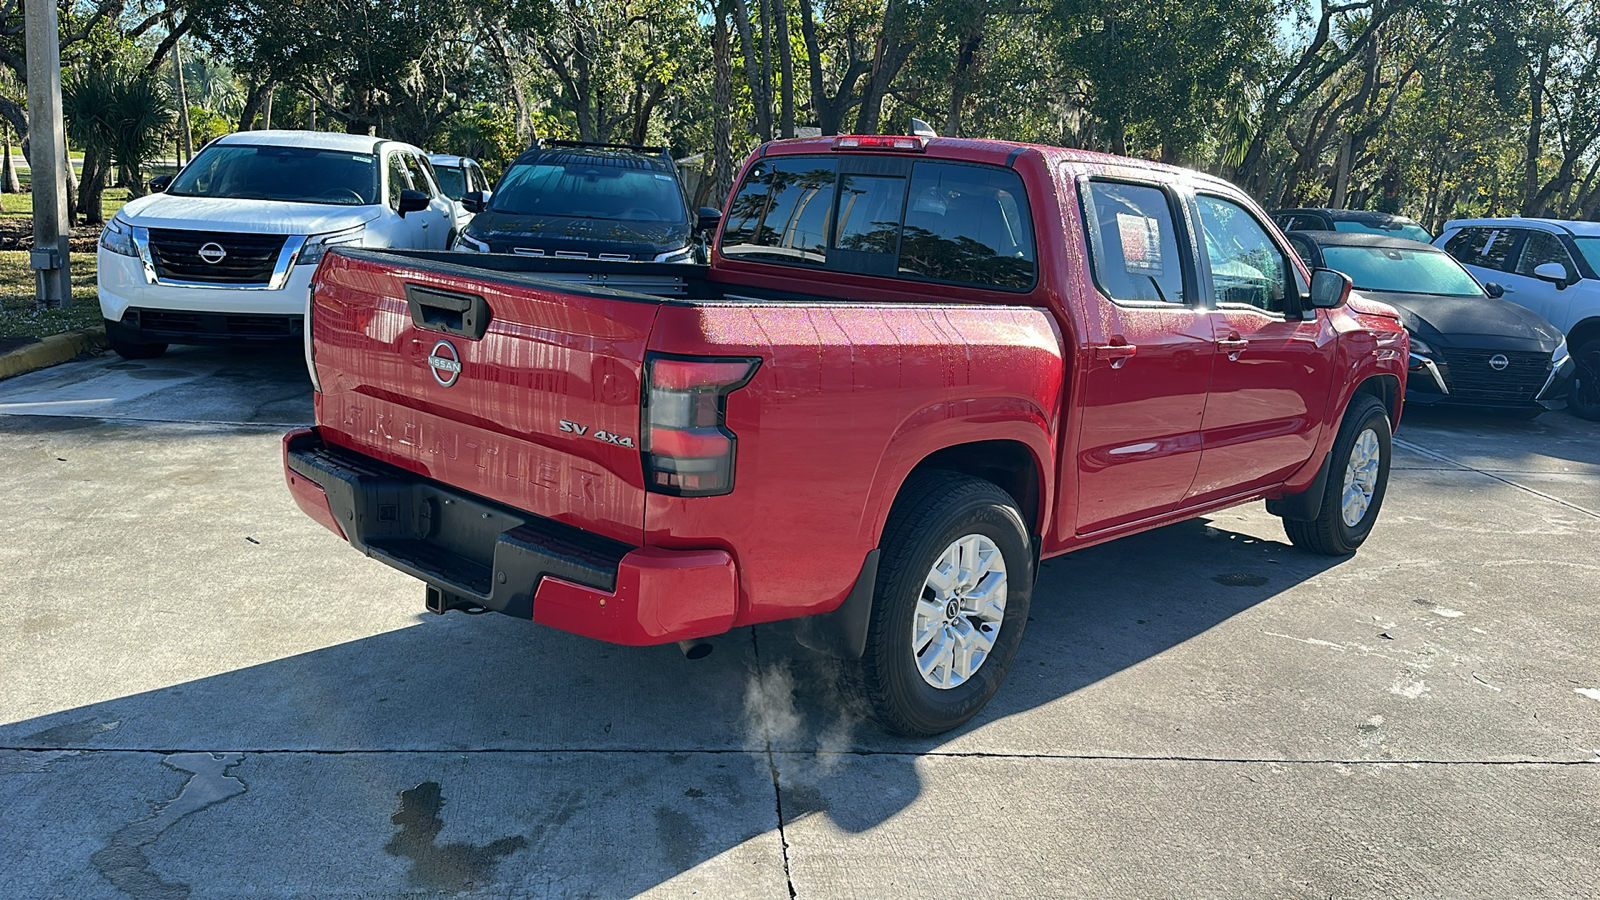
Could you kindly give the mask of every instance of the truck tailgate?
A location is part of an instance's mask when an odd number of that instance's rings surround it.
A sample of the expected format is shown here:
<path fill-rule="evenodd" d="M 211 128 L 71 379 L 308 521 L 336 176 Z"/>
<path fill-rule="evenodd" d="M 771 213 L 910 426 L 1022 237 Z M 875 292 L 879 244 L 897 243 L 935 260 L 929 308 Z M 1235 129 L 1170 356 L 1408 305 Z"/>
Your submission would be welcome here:
<path fill-rule="evenodd" d="M 311 308 L 313 366 L 319 383 L 318 418 L 325 439 L 474 494 L 637 546 L 642 543 L 645 496 L 639 443 L 641 375 L 646 344 L 660 304 L 647 297 L 558 286 L 519 276 L 487 277 L 485 272 L 438 261 L 420 261 L 373 251 L 328 254 L 316 276 Z"/>

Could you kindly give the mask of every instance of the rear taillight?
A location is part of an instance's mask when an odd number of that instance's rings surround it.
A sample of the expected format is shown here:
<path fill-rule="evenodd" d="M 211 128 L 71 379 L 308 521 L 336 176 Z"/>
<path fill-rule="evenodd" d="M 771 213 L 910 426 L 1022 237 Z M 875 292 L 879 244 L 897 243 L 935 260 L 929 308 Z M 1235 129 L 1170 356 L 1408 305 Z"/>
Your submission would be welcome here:
<path fill-rule="evenodd" d="M 759 365 L 759 358 L 688 358 L 650 354 L 646 360 L 646 384 L 642 432 L 642 457 L 647 490 L 677 496 L 706 496 L 728 494 L 733 488 L 737 436 L 725 426 L 727 395 L 748 383 Z"/>

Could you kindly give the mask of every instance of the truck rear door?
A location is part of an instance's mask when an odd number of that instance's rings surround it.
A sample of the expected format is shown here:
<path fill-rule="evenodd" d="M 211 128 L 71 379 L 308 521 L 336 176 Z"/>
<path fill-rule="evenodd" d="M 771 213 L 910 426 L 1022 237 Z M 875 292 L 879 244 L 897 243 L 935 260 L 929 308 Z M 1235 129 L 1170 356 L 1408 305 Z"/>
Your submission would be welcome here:
<path fill-rule="evenodd" d="M 319 386 L 318 417 L 325 440 L 489 499 L 634 545 L 642 544 L 644 485 L 639 443 L 641 374 L 647 340 L 660 305 L 650 298 L 594 288 L 559 288 L 553 283 L 516 275 L 498 275 L 445 262 L 369 251 L 330 254 L 318 272 L 311 304 L 312 368 Z"/>

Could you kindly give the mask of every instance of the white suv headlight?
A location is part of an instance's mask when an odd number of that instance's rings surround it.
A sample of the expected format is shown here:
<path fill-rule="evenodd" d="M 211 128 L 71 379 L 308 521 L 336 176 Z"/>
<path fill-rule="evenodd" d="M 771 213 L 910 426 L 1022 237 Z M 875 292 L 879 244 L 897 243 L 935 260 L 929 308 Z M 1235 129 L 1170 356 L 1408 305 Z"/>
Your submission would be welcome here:
<path fill-rule="evenodd" d="M 131 257 L 138 257 L 138 251 L 132 236 L 132 227 L 115 216 L 106 224 L 99 241 L 99 246 L 111 253 Z"/>
<path fill-rule="evenodd" d="M 310 236 L 296 259 L 296 265 L 315 265 L 320 262 L 328 247 L 341 245 L 358 244 L 364 237 L 365 224 L 335 232 Z"/>

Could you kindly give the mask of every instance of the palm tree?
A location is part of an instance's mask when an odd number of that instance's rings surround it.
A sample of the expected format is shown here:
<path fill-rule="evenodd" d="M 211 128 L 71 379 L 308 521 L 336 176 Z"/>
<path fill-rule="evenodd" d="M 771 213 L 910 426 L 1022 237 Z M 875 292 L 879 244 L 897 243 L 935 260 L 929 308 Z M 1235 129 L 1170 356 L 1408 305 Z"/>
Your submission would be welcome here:
<path fill-rule="evenodd" d="M 162 148 L 176 116 L 170 88 L 164 80 L 136 66 L 116 64 L 76 70 L 63 86 L 63 110 L 71 138 L 84 147 L 85 155 L 80 204 L 90 225 L 102 220 L 100 198 L 113 162 L 125 169 L 134 197 L 145 194 L 143 168 Z"/>

